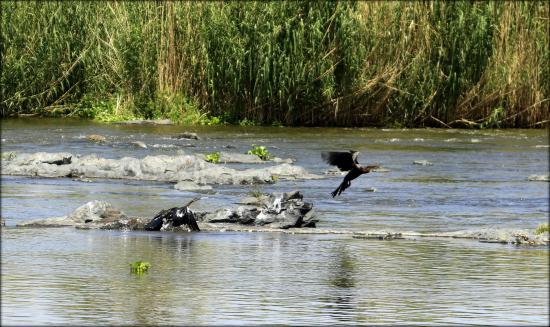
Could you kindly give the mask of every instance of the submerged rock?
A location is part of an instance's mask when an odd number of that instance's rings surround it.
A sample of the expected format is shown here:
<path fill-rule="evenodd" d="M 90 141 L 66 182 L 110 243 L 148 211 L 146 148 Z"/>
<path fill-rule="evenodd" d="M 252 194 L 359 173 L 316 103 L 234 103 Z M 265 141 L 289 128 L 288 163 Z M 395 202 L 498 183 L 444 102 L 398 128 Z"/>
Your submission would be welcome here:
<path fill-rule="evenodd" d="M 548 174 L 544 175 L 531 174 L 533 175 L 529 175 L 527 179 L 530 181 L 550 181 L 549 176 Z"/>
<path fill-rule="evenodd" d="M 214 188 L 208 185 L 199 185 L 193 182 L 189 181 L 180 181 L 173 187 L 177 190 L 186 191 L 210 191 Z"/>
<path fill-rule="evenodd" d="M 434 164 L 426 160 L 416 160 L 418 161 L 413 161 L 413 164 L 418 165 L 426 166 L 430 166 Z"/>
<path fill-rule="evenodd" d="M 284 163 L 291 164 L 295 162 L 297 160 L 289 158 L 284 159 L 276 157 L 272 159 L 269 159 L 275 163 Z"/>
<path fill-rule="evenodd" d="M 380 233 L 373 233 L 359 234 L 353 235 L 353 238 L 367 239 L 374 240 L 389 240 L 400 239 L 404 239 L 404 238 L 401 233 L 394 233 L 388 232 L 382 233 L 378 232 Z"/>
<path fill-rule="evenodd" d="M 40 152 L 31 154 L 25 153 L 18 154 L 10 160 L 1 160 L 1 174 L 32 176 L 125 179 L 163 181 L 170 182 L 189 181 L 199 184 L 260 184 L 273 183 L 278 179 L 311 179 L 322 177 L 308 173 L 303 167 L 284 164 L 256 169 L 239 170 L 206 162 L 193 155 L 184 154 L 173 156 L 164 155 L 148 156 L 142 159 L 130 157 L 125 157 L 118 159 L 112 159 L 100 158 L 93 154 L 79 157 L 68 153 L 51 153 Z M 43 161 L 57 161 L 72 156 L 71 164 L 56 165 L 48 164 Z"/>
<path fill-rule="evenodd" d="M 129 143 L 133 145 L 134 145 L 134 146 L 142 148 L 147 149 L 147 145 L 144 142 L 140 141 L 133 141 Z"/>

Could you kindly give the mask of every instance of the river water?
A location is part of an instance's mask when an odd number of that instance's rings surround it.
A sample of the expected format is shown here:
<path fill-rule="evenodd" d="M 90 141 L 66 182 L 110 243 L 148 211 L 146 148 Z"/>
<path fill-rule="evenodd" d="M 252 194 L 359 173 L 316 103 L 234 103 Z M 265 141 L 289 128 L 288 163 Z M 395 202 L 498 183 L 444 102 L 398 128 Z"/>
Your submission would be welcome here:
<path fill-rule="evenodd" d="M 356 239 L 344 234 L 308 235 L 274 233 L 216 232 L 187 233 L 95 231 L 66 228 L 43 229 L 14 227 L 20 221 L 66 215 L 89 200 L 107 200 L 130 215 L 151 217 L 161 209 L 181 205 L 197 194 L 174 190 L 172 184 L 142 181 L 101 180 L 85 183 L 78 181 L 1 175 L 1 214 L 7 226 L 2 228 L 1 287 L 1 325 L 58 324 L 84 325 L 123 324 L 222 325 L 237 324 L 423 324 L 546 325 L 549 318 L 549 252 L 547 247 L 529 248 L 454 239 L 425 239 L 386 241 Z M 306 200 L 313 203 L 319 219 L 318 228 L 354 230 L 376 229 L 427 232 L 505 228 L 531 229 L 548 220 L 548 182 L 526 181 L 530 174 L 548 174 L 548 130 L 349 129 L 332 128 L 132 126 L 103 124 L 68 120 L 2 120 L 2 151 L 93 153 L 105 158 L 139 157 L 162 154 L 175 155 L 178 149 L 190 154 L 220 151 L 244 153 L 252 144 L 265 145 L 276 157 L 297 159 L 295 164 L 321 176 L 329 168 L 320 158 L 321 150 L 360 150 L 359 163 L 378 164 L 389 171 L 371 173 L 352 182 L 352 186 L 334 200 L 329 193 L 342 181 L 340 176 L 316 180 L 283 181 L 263 186 L 215 186 L 216 194 L 204 194 L 194 208 L 204 210 L 230 206 L 249 193 L 300 190 Z M 128 263 L 139 260 L 149 261 L 152 267 L 147 274 L 131 275 Z M 179 140 L 171 137 L 185 131 L 198 132 L 201 140 Z M 86 134 L 104 134 L 109 141 L 102 145 L 86 141 Z M 413 165 L 414 160 L 429 160 L 432 166 Z M 136 148 L 131 141 L 144 141 L 148 149 Z M 240 170 L 252 165 L 227 164 Z"/>

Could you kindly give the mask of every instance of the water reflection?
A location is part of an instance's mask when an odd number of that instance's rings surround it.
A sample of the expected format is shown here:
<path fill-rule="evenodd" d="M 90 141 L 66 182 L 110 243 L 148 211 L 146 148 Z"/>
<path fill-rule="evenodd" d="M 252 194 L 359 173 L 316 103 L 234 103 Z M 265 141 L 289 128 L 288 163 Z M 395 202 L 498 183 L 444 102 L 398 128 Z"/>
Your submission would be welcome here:
<path fill-rule="evenodd" d="M 7 229 L 2 231 L 2 324 L 31 323 L 39 315 L 40 321 L 64 324 L 224 324 L 262 323 L 315 324 L 351 323 L 356 324 L 419 322 L 450 323 L 467 323 L 471 319 L 486 323 L 544 323 L 548 317 L 548 251 L 543 249 L 523 250 L 499 245 L 435 241 L 386 242 L 354 240 L 333 236 L 316 236 L 249 233 L 125 233 L 101 231 L 75 231 L 68 229 L 41 230 L 31 229 Z M 137 260 L 149 261 L 153 265 L 148 273 L 138 276 L 129 273 L 129 263 Z M 60 247 L 61 242 L 72 246 Z"/>
<path fill-rule="evenodd" d="M 320 298 L 322 304 L 321 309 L 336 320 L 343 323 L 353 321 L 356 316 L 357 311 L 357 300 L 354 288 L 356 284 L 354 275 L 358 273 L 355 271 L 356 265 L 356 260 L 351 255 L 346 245 L 341 245 L 334 249 L 334 255 L 330 258 L 334 261 L 328 263 L 329 271 L 328 281 L 334 288 L 330 288 L 328 294 Z"/>

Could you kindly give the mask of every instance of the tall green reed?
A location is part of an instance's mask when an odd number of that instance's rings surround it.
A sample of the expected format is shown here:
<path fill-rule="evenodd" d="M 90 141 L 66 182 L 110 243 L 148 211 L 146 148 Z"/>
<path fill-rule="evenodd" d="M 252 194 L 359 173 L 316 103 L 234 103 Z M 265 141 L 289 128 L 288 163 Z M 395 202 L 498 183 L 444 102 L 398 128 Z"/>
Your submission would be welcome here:
<path fill-rule="evenodd" d="M 5 1 L 1 3 L 2 73 L 0 77 L 0 110 L 2 116 L 26 114 L 123 117 L 136 116 L 148 118 L 167 117 L 183 123 L 197 123 L 212 115 L 230 122 L 243 120 L 266 124 L 359 126 L 364 125 L 518 127 L 541 126 L 548 120 L 549 90 L 548 4 L 539 2 L 310 2 L 31 2 Z"/>

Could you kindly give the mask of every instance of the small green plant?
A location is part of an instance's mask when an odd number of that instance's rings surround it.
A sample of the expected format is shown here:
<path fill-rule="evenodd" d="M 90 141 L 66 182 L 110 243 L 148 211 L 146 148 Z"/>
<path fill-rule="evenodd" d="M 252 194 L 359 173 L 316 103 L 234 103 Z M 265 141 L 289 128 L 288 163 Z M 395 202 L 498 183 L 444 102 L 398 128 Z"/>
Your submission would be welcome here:
<path fill-rule="evenodd" d="M 6 152 L 2 153 L 1 158 L 4 161 L 9 161 L 14 159 L 15 157 L 16 159 L 17 154 L 16 152 L 10 151 L 11 152 Z"/>
<path fill-rule="evenodd" d="M 204 116 L 198 121 L 199 125 L 212 126 L 221 125 L 225 124 L 225 122 L 222 118 L 224 117 L 213 116 L 211 117 L 205 116 Z"/>
<path fill-rule="evenodd" d="M 122 113 L 124 114 L 117 114 L 109 112 L 101 111 L 103 112 L 99 112 L 95 117 L 95 120 L 108 123 L 115 122 L 133 120 L 139 119 L 139 117 L 135 116 L 132 114 Z"/>
<path fill-rule="evenodd" d="M 249 120 L 246 118 L 242 119 L 244 120 L 239 121 L 239 125 L 242 126 L 256 126 L 258 125 L 257 122 L 253 121 L 254 120 Z"/>
<path fill-rule="evenodd" d="M 257 146 L 256 144 L 252 144 L 252 149 L 248 151 L 247 150 L 247 154 L 250 154 L 258 156 L 260 159 L 265 161 L 272 157 L 271 153 L 265 148 L 267 147 L 263 146 Z"/>
<path fill-rule="evenodd" d="M 491 113 L 491 114 L 480 126 L 481 129 L 492 128 L 500 128 L 500 124 L 501 120 L 506 116 L 504 109 L 501 107 L 499 107 L 494 109 Z"/>
<path fill-rule="evenodd" d="M 550 231 L 548 223 L 541 223 L 535 230 L 535 234 L 537 235 L 545 233 Z"/>
<path fill-rule="evenodd" d="M 151 267 L 150 263 L 142 261 L 137 261 L 135 262 L 130 264 L 132 273 L 140 274 L 146 272 Z"/>
<path fill-rule="evenodd" d="M 261 188 L 260 188 L 256 185 L 254 185 L 252 189 L 249 191 L 249 195 L 256 198 L 259 198 L 267 194 L 263 192 L 262 192 Z"/>
<path fill-rule="evenodd" d="M 220 152 L 215 152 L 208 154 L 205 156 L 205 160 L 208 162 L 216 164 L 220 162 Z"/>

